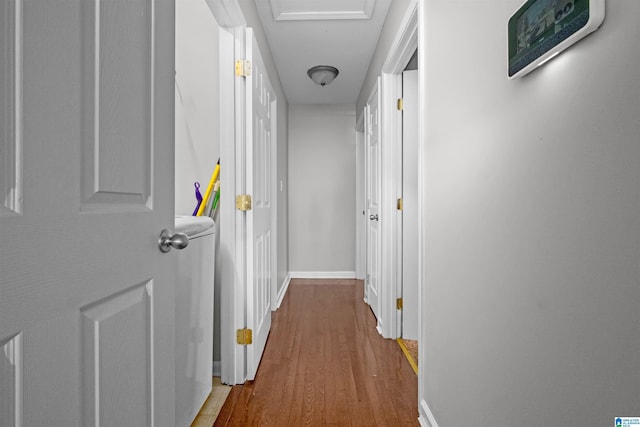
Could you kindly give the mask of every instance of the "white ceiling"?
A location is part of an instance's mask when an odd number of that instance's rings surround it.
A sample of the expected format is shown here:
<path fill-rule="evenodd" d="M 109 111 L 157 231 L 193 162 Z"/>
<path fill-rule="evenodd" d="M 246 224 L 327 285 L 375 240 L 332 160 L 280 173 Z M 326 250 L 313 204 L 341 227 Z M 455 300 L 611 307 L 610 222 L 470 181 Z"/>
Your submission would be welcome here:
<path fill-rule="evenodd" d="M 381 31 L 391 0 L 255 0 L 259 15 L 263 25 L 287 100 L 292 104 L 333 104 L 356 103 L 361 88 Z M 330 65 L 339 69 L 339 76 L 330 84 L 322 87 L 314 83 L 307 75 L 307 70 L 316 65 Z"/>

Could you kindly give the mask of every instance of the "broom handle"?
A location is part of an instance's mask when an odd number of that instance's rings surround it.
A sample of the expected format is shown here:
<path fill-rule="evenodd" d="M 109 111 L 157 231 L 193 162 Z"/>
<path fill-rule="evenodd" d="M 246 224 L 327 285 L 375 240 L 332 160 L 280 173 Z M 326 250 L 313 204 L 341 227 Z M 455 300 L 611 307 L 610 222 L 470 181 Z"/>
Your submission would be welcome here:
<path fill-rule="evenodd" d="M 197 216 L 201 216 L 204 210 L 212 191 L 214 185 L 218 177 L 220 169 L 220 161 L 219 158 L 215 168 L 208 186 L 202 202 L 199 209 L 198 208 Z"/>

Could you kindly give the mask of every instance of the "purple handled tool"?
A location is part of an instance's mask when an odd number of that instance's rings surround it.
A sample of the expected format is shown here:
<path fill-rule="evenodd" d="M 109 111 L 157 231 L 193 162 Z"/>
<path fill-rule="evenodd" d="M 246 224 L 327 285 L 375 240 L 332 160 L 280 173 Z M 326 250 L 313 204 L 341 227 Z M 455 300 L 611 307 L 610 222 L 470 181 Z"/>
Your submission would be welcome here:
<path fill-rule="evenodd" d="M 200 186 L 200 182 L 194 182 L 195 192 L 195 196 L 197 200 L 197 204 L 194 211 L 193 210 L 192 216 L 196 216 L 202 202 L 203 198 L 199 190 Z"/>

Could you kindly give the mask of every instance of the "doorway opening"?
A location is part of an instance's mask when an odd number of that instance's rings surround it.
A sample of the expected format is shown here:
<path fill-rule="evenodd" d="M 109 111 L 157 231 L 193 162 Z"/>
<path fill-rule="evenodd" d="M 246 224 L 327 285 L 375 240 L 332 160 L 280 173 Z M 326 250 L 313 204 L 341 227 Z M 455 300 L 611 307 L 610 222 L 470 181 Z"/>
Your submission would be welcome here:
<path fill-rule="evenodd" d="M 402 134 L 401 177 L 402 192 L 401 201 L 401 244 L 399 248 L 401 255 L 401 263 L 400 272 L 402 279 L 400 283 L 402 305 L 399 316 L 399 341 L 417 374 L 418 345 L 418 202 L 418 56 L 417 49 L 402 73 Z"/>

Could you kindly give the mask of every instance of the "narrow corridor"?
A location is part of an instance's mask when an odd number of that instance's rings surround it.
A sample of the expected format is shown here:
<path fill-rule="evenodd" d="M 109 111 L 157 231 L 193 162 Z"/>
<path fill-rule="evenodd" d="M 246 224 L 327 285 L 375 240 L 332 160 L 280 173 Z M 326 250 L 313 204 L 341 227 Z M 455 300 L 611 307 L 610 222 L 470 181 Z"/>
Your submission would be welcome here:
<path fill-rule="evenodd" d="M 233 387 L 231 392 L 214 426 L 396 426 L 405 425 L 418 426 L 417 389 L 417 377 L 395 341 L 383 339 L 376 330 L 376 320 L 363 300 L 363 281 L 349 280 L 313 280 L 293 279 L 279 311 L 273 313 L 272 329 L 255 381 Z"/>

